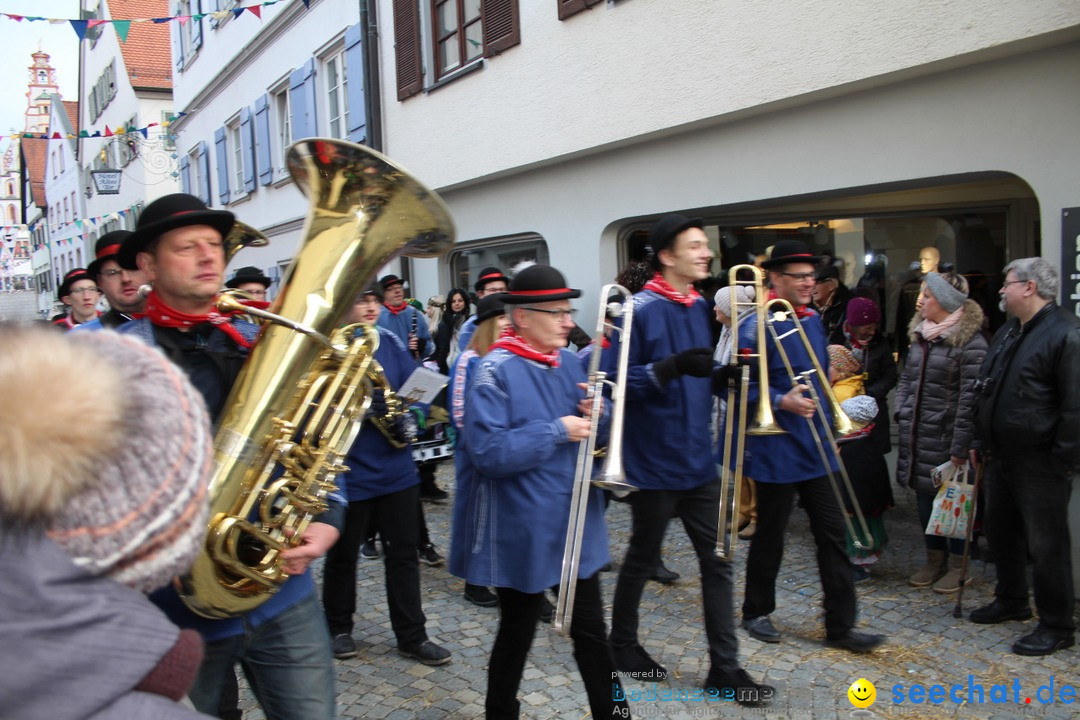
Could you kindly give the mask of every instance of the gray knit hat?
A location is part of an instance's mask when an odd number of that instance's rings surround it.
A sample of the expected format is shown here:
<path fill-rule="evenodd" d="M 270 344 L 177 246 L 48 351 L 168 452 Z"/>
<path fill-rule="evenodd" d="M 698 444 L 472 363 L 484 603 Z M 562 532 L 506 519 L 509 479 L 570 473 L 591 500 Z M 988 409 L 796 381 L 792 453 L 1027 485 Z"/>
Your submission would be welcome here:
<path fill-rule="evenodd" d="M 732 308 L 731 287 L 727 286 L 717 290 L 714 296 L 714 300 L 716 307 L 728 317 L 732 317 Z M 739 304 L 745 303 L 748 304 L 754 301 L 754 289 L 748 285 L 739 284 L 736 288 Z"/>
<path fill-rule="evenodd" d="M 944 310 L 950 314 L 962 307 L 968 296 L 948 282 L 943 276 L 936 272 L 931 272 L 926 275 L 925 280 L 928 289 Z"/>
<path fill-rule="evenodd" d="M 173 576 L 188 571 L 205 534 L 208 506 L 208 483 L 213 437 L 203 401 L 184 373 L 156 349 L 109 331 L 60 334 L 44 329 L 0 326 L 0 386 L 5 388 L 5 432 L 0 435 L 0 522 L 9 521 L 15 527 L 40 527 L 84 569 L 146 592 L 166 585 Z"/>
<path fill-rule="evenodd" d="M 862 427 L 873 421 L 876 417 L 878 413 L 878 405 L 875 399 L 868 395 L 859 395 L 850 398 L 841 403 L 841 408 L 855 424 Z"/>

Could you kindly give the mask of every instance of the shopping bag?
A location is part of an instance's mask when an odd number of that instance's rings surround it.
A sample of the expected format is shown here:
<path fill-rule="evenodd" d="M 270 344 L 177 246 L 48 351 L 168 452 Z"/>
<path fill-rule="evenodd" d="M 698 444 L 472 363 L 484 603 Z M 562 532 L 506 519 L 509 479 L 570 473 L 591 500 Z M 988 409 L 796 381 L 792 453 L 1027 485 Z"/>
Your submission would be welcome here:
<path fill-rule="evenodd" d="M 961 468 L 957 468 L 950 462 L 934 469 L 932 476 L 936 485 L 940 476 L 940 484 L 934 500 L 930 517 L 924 534 L 949 538 L 964 539 L 967 533 L 968 523 L 973 521 L 974 506 L 973 501 L 974 484 L 968 480 L 969 463 L 965 463 Z"/>

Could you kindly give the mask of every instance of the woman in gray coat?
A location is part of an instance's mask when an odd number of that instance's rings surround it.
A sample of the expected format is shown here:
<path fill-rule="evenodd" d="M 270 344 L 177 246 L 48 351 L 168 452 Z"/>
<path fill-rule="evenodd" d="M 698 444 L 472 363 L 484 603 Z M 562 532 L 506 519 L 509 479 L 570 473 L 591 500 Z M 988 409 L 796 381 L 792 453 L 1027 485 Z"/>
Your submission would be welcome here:
<path fill-rule="evenodd" d="M 936 491 L 930 475 L 932 469 L 951 460 L 958 467 L 963 465 L 969 453 L 974 435 L 975 386 L 988 343 L 981 333 L 984 316 L 982 309 L 968 297 L 967 281 L 957 273 L 927 274 L 919 300 L 918 310 L 909 327 L 910 348 L 896 392 L 895 402 L 899 419 L 898 442 L 897 483 L 915 490 L 921 527 L 925 527 L 929 520 Z M 909 579 L 909 584 L 916 587 L 932 586 L 937 593 L 952 593 L 959 589 L 963 541 L 925 534 L 928 562 Z"/>

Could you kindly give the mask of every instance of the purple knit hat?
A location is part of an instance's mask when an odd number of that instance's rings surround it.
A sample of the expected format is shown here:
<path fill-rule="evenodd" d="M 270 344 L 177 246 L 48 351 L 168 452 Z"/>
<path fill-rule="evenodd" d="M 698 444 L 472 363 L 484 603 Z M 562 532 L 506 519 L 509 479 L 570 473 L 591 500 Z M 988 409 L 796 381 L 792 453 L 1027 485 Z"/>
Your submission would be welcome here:
<path fill-rule="evenodd" d="M 848 302 L 846 310 L 846 321 L 848 326 L 855 327 L 865 325 L 875 324 L 879 322 L 881 316 L 880 311 L 876 303 L 872 299 L 861 297 L 854 297 Z"/>

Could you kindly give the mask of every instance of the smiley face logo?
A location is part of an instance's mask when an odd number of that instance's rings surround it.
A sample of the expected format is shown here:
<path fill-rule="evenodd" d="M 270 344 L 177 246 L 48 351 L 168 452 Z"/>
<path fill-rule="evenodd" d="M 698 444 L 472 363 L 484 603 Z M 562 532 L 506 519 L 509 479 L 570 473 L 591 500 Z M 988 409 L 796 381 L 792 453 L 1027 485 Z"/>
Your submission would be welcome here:
<path fill-rule="evenodd" d="M 864 678 L 860 678 L 851 685 L 848 690 L 848 699 L 855 708 L 863 709 L 867 708 L 873 704 L 876 698 L 876 689 L 874 685 Z"/>

